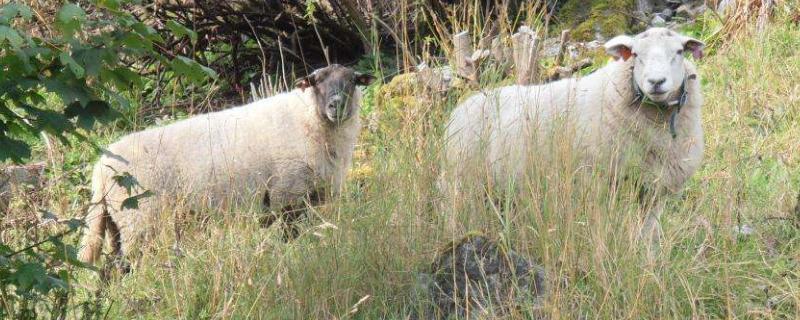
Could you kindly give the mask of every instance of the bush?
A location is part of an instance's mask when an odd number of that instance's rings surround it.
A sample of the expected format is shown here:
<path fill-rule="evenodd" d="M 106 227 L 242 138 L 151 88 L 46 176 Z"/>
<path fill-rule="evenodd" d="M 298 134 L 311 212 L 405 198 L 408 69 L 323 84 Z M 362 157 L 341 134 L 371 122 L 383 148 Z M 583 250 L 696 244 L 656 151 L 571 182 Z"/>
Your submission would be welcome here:
<path fill-rule="evenodd" d="M 79 129 L 89 130 L 98 122 L 108 121 L 116 115 L 115 109 L 130 106 L 126 95 L 142 85 L 143 77 L 136 69 L 138 60 L 154 59 L 169 67 L 175 75 L 199 81 L 216 76 L 214 72 L 191 59 L 181 56 L 168 57 L 160 54 L 155 48 L 165 40 L 156 30 L 142 22 L 123 8 L 131 0 L 92 0 L 87 10 L 76 4 L 67 3 L 57 12 L 52 27 L 55 32 L 49 37 L 33 34 L 32 28 L 23 28 L 30 23 L 35 23 L 31 9 L 22 3 L 9 3 L 0 8 L 0 65 L 6 66 L 0 76 L 0 161 L 12 160 L 19 163 L 30 156 L 30 148 L 25 138 L 35 137 L 42 132 L 50 133 L 68 145 L 67 135 L 82 137 Z M 172 21 L 168 21 L 171 32 L 196 40 L 196 35 L 190 30 Z"/>
<path fill-rule="evenodd" d="M 217 76 L 214 72 L 189 58 L 177 55 L 167 56 L 159 53 L 156 48 L 164 43 L 164 36 L 123 8 L 134 2 L 130 0 L 91 0 L 84 6 L 66 2 L 55 14 L 51 25 L 40 16 L 34 17 L 32 8 L 20 3 L 9 3 L 0 7 L 0 121 L 0 163 L 8 161 L 22 162 L 31 156 L 31 143 L 41 134 L 50 134 L 66 144 L 76 141 L 90 143 L 84 136 L 98 123 L 112 120 L 131 105 L 130 101 L 137 96 L 135 90 L 141 89 L 146 78 L 141 61 L 155 61 L 167 67 L 171 76 L 201 82 Z M 71 284 L 76 270 L 88 267 L 76 260 L 76 249 L 61 239 L 79 229 L 82 220 L 70 220 L 56 228 L 62 232 L 17 250 L 12 245 L 0 242 L 0 319 L 34 319 L 44 315 L 60 320 L 70 313 L 87 318 L 97 318 L 102 306 L 91 298 L 75 299 L 80 296 Z M 168 28 L 174 35 L 196 41 L 196 33 L 173 21 L 166 21 Z"/>

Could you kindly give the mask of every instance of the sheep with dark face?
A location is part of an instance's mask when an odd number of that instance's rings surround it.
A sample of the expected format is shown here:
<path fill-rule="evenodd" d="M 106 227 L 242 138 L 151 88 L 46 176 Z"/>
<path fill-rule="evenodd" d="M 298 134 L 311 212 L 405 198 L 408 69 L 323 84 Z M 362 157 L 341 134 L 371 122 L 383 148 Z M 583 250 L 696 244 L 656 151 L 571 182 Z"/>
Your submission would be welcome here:
<path fill-rule="evenodd" d="M 504 186 L 512 179 L 520 178 L 530 164 L 527 158 L 542 146 L 540 137 L 553 137 L 549 133 L 559 125 L 565 125 L 575 129 L 572 144 L 589 166 L 598 163 L 622 164 L 632 160 L 640 161 L 654 198 L 663 199 L 663 195 L 680 191 L 687 180 L 699 167 L 703 156 L 703 133 L 701 125 L 701 108 L 703 101 L 699 77 L 693 63 L 683 56 L 688 53 L 697 58 L 702 57 L 702 42 L 663 28 L 652 28 L 634 37 L 624 35 L 613 38 L 605 44 L 606 51 L 616 60 L 586 77 L 565 79 L 544 85 L 528 86 L 506 86 L 474 95 L 462 103 L 454 110 L 446 130 L 446 164 L 442 186 L 458 186 L 449 182 L 469 172 L 488 172 L 487 177 L 497 185 Z M 644 231 L 656 231 L 663 201 L 657 201 L 646 220 Z M 642 159 L 629 159 L 627 149 L 642 149 Z"/>
<path fill-rule="evenodd" d="M 374 78 L 339 65 L 332 65 L 318 70 L 296 82 L 297 89 L 239 107 L 193 117 L 167 125 L 127 135 L 107 148 L 95 166 L 92 178 L 92 205 L 86 218 L 88 228 L 83 237 L 80 258 L 87 263 L 95 261 L 102 250 L 104 236 L 107 231 L 115 254 L 127 253 L 153 223 L 148 222 L 168 200 L 184 199 L 192 203 L 219 205 L 261 203 L 266 207 L 280 212 L 307 197 L 318 198 L 327 193 L 337 194 L 343 186 L 360 128 L 359 110 L 360 92 L 356 86 L 369 84 Z M 125 200 L 145 192 L 152 192 L 153 196 L 140 199 L 136 209 L 123 206 Z"/>

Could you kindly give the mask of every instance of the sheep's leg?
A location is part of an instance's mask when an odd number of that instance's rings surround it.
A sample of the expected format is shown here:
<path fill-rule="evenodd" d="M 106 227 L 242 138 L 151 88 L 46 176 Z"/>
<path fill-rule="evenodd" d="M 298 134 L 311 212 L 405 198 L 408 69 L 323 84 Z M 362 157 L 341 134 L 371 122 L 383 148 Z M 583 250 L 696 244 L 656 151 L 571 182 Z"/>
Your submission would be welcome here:
<path fill-rule="evenodd" d="M 114 273 L 123 275 L 130 272 L 130 264 L 126 262 L 124 256 L 123 258 L 122 244 L 119 227 L 113 220 L 109 218 L 106 223 L 106 237 L 107 244 L 112 250 L 107 257 L 103 268 L 101 271 L 100 276 L 102 281 L 107 282 L 111 279 Z"/>
<path fill-rule="evenodd" d="M 661 234 L 660 217 L 663 211 L 665 205 L 664 201 L 658 199 L 656 195 L 657 193 L 646 185 L 644 185 L 640 191 L 639 198 L 640 204 L 646 213 L 639 235 L 638 240 L 646 246 L 650 259 L 654 258 L 659 252 Z"/>
<path fill-rule="evenodd" d="M 661 232 L 660 217 L 663 210 L 663 204 L 656 204 L 649 209 L 644 221 L 641 232 L 641 237 L 646 243 L 656 247 L 658 247 L 660 243 Z"/>
<path fill-rule="evenodd" d="M 305 216 L 306 210 L 304 203 L 297 205 L 291 205 L 286 207 L 283 211 L 283 220 L 284 220 L 282 228 L 284 233 L 284 241 L 288 242 L 295 239 L 299 236 L 300 232 L 297 224 L 300 219 Z"/>
<path fill-rule="evenodd" d="M 109 219 L 107 222 L 107 243 L 110 248 L 112 248 L 111 255 L 118 256 L 122 255 L 121 241 L 119 228 L 113 220 Z"/>
<path fill-rule="evenodd" d="M 259 221 L 262 228 L 267 228 L 273 225 L 278 219 L 282 217 L 284 209 L 286 208 L 282 208 L 276 211 L 272 210 L 272 206 L 273 202 L 279 202 L 272 199 L 270 192 L 266 191 L 262 200 L 262 208 L 268 213 L 259 220 Z"/>
<path fill-rule="evenodd" d="M 316 190 L 307 194 L 304 201 L 297 201 L 283 207 L 279 210 L 275 211 L 269 210 L 273 201 L 270 197 L 269 191 L 264 196 L 263 204 L 265 209 L 270 211 L 267 215 L 260 219 L 261 226 L 265 228 L 269 227 L 275 223 L 280 217 L 282 221 L 281 227 L 284 234 L 284 240 L 288 242 L 298 237 L 300 233 L 300 231 L 297 225 L 299 221 L 306 216 L 306 202 L 310 205 L 316 205 L 325 201 L 324 193 Z"/>
<path fill-rule="evenodd" d="M 315 206 L 323 203 L 326 199 L 324 190 L 314 189 L 306 195 L 304 201 L 285 207 L 282 211 L 283 219 L 284 223 L 283 227 L 284 231 L 284 241 L 290 241 L 298 237 L 300 233 L 300 230 L 298 226 L 299 221 L 300 221 L 307 217 L 308 206 Z"/>
<path fill-rule="evenodd" d="M 315 189 L 308 193 L 307 198 L 309 205 L 314 206 L 320 205 L 321 204 L 326 201 L 326 195 L 324 191 L 323 190 Z"/>
<path fill-rule="evenodd" d="M 121 208 L 122 201 L 112 201 L 109 205 L 110 214 L 109 225 L 109 230 L 113 230 L 113 236 L 110 238 L 112 242 L 112 256 L 109 257 L 115 268 L 123 274 L 129 272 L 133 265 L 137 260 L 141 253 L 146 249 L 144 240 L 149 238 L 155 231 L 156 208 L 155 204 L 151 198 L 139 200 L 138 209 L 125 208 Z M 123 199 L 127 197 L 127 192 L 122 195 L 118 195 L 118 199 Z"/>
<path fill-rule="evenodd" d="M 293 204 L 284 207 L 276 212 L 271 212 L 260 219 L 260 223 L 263 228 L 267 228 L 274 224 L 280 217 L 282 221 L 280 226 L 284 234 L 283 239 L 287 242 L 293 240 L 298 237 L 300 232 L 297 226 L 298 220 L 305 216 L 306 208 L 303 204 L 297 205 Z"/>

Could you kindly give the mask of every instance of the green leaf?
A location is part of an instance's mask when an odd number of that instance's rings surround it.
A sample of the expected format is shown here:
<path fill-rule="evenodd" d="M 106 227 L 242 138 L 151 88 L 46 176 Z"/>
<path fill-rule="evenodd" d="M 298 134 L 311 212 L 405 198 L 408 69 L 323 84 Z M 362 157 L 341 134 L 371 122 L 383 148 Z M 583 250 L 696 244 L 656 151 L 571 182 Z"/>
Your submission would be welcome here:
<path fill-rule="evenodd" d="M 66 81 L 59 79 L 47 79 L 43 81 L 44 86 L 50 91 L 56 93 L 62 100 L 65 104 L 69 104 L 78 100 L 81 104 L 86 104 L 91 100 L 90 95 L 85 86 L 78 84 L 73 81 Z"/>
<path fill-rule="evenodd" d="M 29 291 L 35 283 L 45 280 L 47 274 L 43 265 L 38 263 L 24 263 L 19 265 L 16 272 L 12 273 L 12 277 L 18 286 L 17 291 L 20 292 Z"/>
<path fill-rule="evenodd" d="M 0 243 L 0 256 L 5 256 L 15 251 L 10 247 L 2 243 Z"/>
<path fill-rule="evenodd" d="M 112 178 L 118 186 L 125 188 L 128 194 L 131 194 L 134 187 L 139 186 L 138 181 L 127 171 L 120 174 L 115 174 Z"/>
<path fill-rule="evenodd" d="M 66 52 L 61 52 L 59 55 L 59 59 L 62 64 L 67 65 L 72 73 L 79 79 L 84 77 L 85 73 L 85 69 L 75 60 Z"/>
<path fill-rule="evenodd" d="M 114 59 L 113 54 L 109 49 L 103 48 L 84 48 L 86 49 L 74 50 L 73 53 L 73 58 L 85 67 L 85 76 L 90 77 L 94 77 L 99 76 L 100 73 L 105 64 Z"/>
<path fill-rule="evenodd" d="M 68 264 L 80 267 L 88 267 L 77 259 L 77 251 L 74 246 L 66 244 L 59 238 L 52 238 L 51 242 L 53 246 L 47 250 L 50 255 L 52 259 L 68 263 Z M 70 277 L 68 273 L 60 273 L 58 278 L 62 279 L 67 279 Z M 66 271 L 65 269 L 60 271 Z"/>
<path fill-rule="evenodd" d="M 144 38 L 154 42 L 160 43 L 164 43 L 164 40 L 158 32 L 152 27 L 141 22 L 137 22 L 132 25 L 133 30 Z"/>
<path fill-rule="evenodd" d="M 166 26 L 173 34 L 179 38 L 184 36 L 188 36 L 192 45 L 196 44 L 198 36 L 196 32 L 180 24 L 173 20 L 168 20 Z"/>
<path fill-rule="evenodd" d="M 8 26 L 0 25 L 0 43 L 1 45 L 4 41 L 8 41 L 11 46 L 16 49 L 22 46 L 24 42 L 24 40 L 17 31 Z"/>
<path fill-rule="evenodd" d="M 100 75 L 101 81 L 115 85 L 119 89 L 128 89 L 142 85 L 141 84 L 141 76 L 127 68 L 120 67 L 112 70 L 102 69 Z"/>
<path fill-rule="evenodd" d="M 191 59 L 183 56 L 178 56 L 174 59 L 173 59 L 170 65 L 173 71 L 179 76 L 184 76 L 196 82 L 201 82 L 209 78 L 216 79 L 218 74 L 211 69 L 202 65 Z"/>
<path fill-rule="evenodd" d="M 153 45 L 152 41 L 138 34 L 134 33 L 127 33 L 121 38 L 120 43 L 121 41 L 121 46 L 129 50 L 139 50 L 144 51 L 151 50 Z"/>
<path fill-rule="evenodd" d="M 1 135 L 0 136 L 0 162 L 7 160 L 11 160 L 17 163 L 22 163 L 24 159 L 29 158 L 31 154 L 30 148 L 25 142 Z"/>
<path fill-rule="evenodd" d="M 13 54 L 19 61 L 19 65 L 23 71 L 23 72 L 28 73 L 33 73 L 35 70 L 31 64 L 31 59 L 29 54 L 27 52 L 30 50 L 15 50 L 14 49 Z"/>
<path fill-rule="evenodd" d="M 37 130 L 26 123 L 24 122 L 16 123 L 18 122 L 9 122 L 8 124 L 7 122 L 8 129 L 7 131 L 11 134 L 17 136 L 22 136 L 26 135 L 31 134 Z"/>
<path fill-rule="evenodd" d="M 18 16 L 22 17 L 26 22 L 32 18 L 32 12 L 30 8 L 26 5 L 14 2 L 0 7 L 0 23 L 6 24 L 10 24 L 12 19 Z"/>
<path fill-rule="evenodd" d="M 60 113 L 50 110 L 40 109 L 24 104 L 21 106 L 29 115 L 35 117 L 32 119 L 36 130 L 42 131 L 46 131 L 55 135 L 60 138 L 65 144 L 69 144 L 69 142 L 63 135 L 63 133 L 74 130 L 74 126 Z"/>
<path fill-rule="evenodd" d="M 93 100 L 88 103 L 87 105 L 83 106 L 79 103 L 71 103 L 65 110 L 65 116 L 71 119 L 76 117 L 78 126 L 87 130 L 93 129 L 95 123 L 99 122 L 103 123 L 108 122 L 119 117 L 119 113 L 112 109 L 110 105 L 105 101 Z"/>
<path fill-rule="evenodd" d="M 151 191 L 147 190 L 146 191 L 138 195 L 130 197 L 126 199 L 122 202 L 120 210 L 129 209 L 138 209 L 139 207 L 139 201 L 142 199 L 153 196 L 154 195 Z"/>
<path fill-rule="evenodd" d="M 80 29 L 82 23 L 85 21 L 86 17 L 84 10 L 75 4 L 67 3 L 59 11 L 56 18 L 56 26 L 65 36 L 70 36 Z"/>

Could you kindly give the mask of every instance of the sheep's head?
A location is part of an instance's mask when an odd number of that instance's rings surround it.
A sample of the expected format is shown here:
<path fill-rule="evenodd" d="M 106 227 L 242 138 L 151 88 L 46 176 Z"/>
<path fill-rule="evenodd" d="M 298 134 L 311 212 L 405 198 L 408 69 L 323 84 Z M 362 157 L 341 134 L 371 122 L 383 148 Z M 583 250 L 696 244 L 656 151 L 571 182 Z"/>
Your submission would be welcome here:
<path fill-rule="evenodd" d="M 371 75 L 359 73 L 350 68 L 336 64 L 335 64 L 316 70 L 307 76 L 296 80 L 295 86 L 303 90 L 311 89 L 315 97 L 317 110 L 321 117 L 335 124 L 345 121 L 352 117 L 357 111 L 357 101 L 352 101 L 355 96 L 355 87 L 358 85 L 368 85 L 376 79 Z"/>
<path fill-rule="evenodd" d="M 665 102 L 677 95 L 685 78 L 687 77 L 683 59 L 685 53 L 691 53 L 696 60 L 702 57 L 704 44 L 700 41 L 690 37 L 684 36 L 665 28 L 652 28 L 633 37 L 625 35 L 618 36 L 608 41 L 605 45 L 606 51 L 615 58 L 625 60 L 633 58 L 633 72 L 634 80 L 644 94 L 651 100 L 655 102 Z"/>

